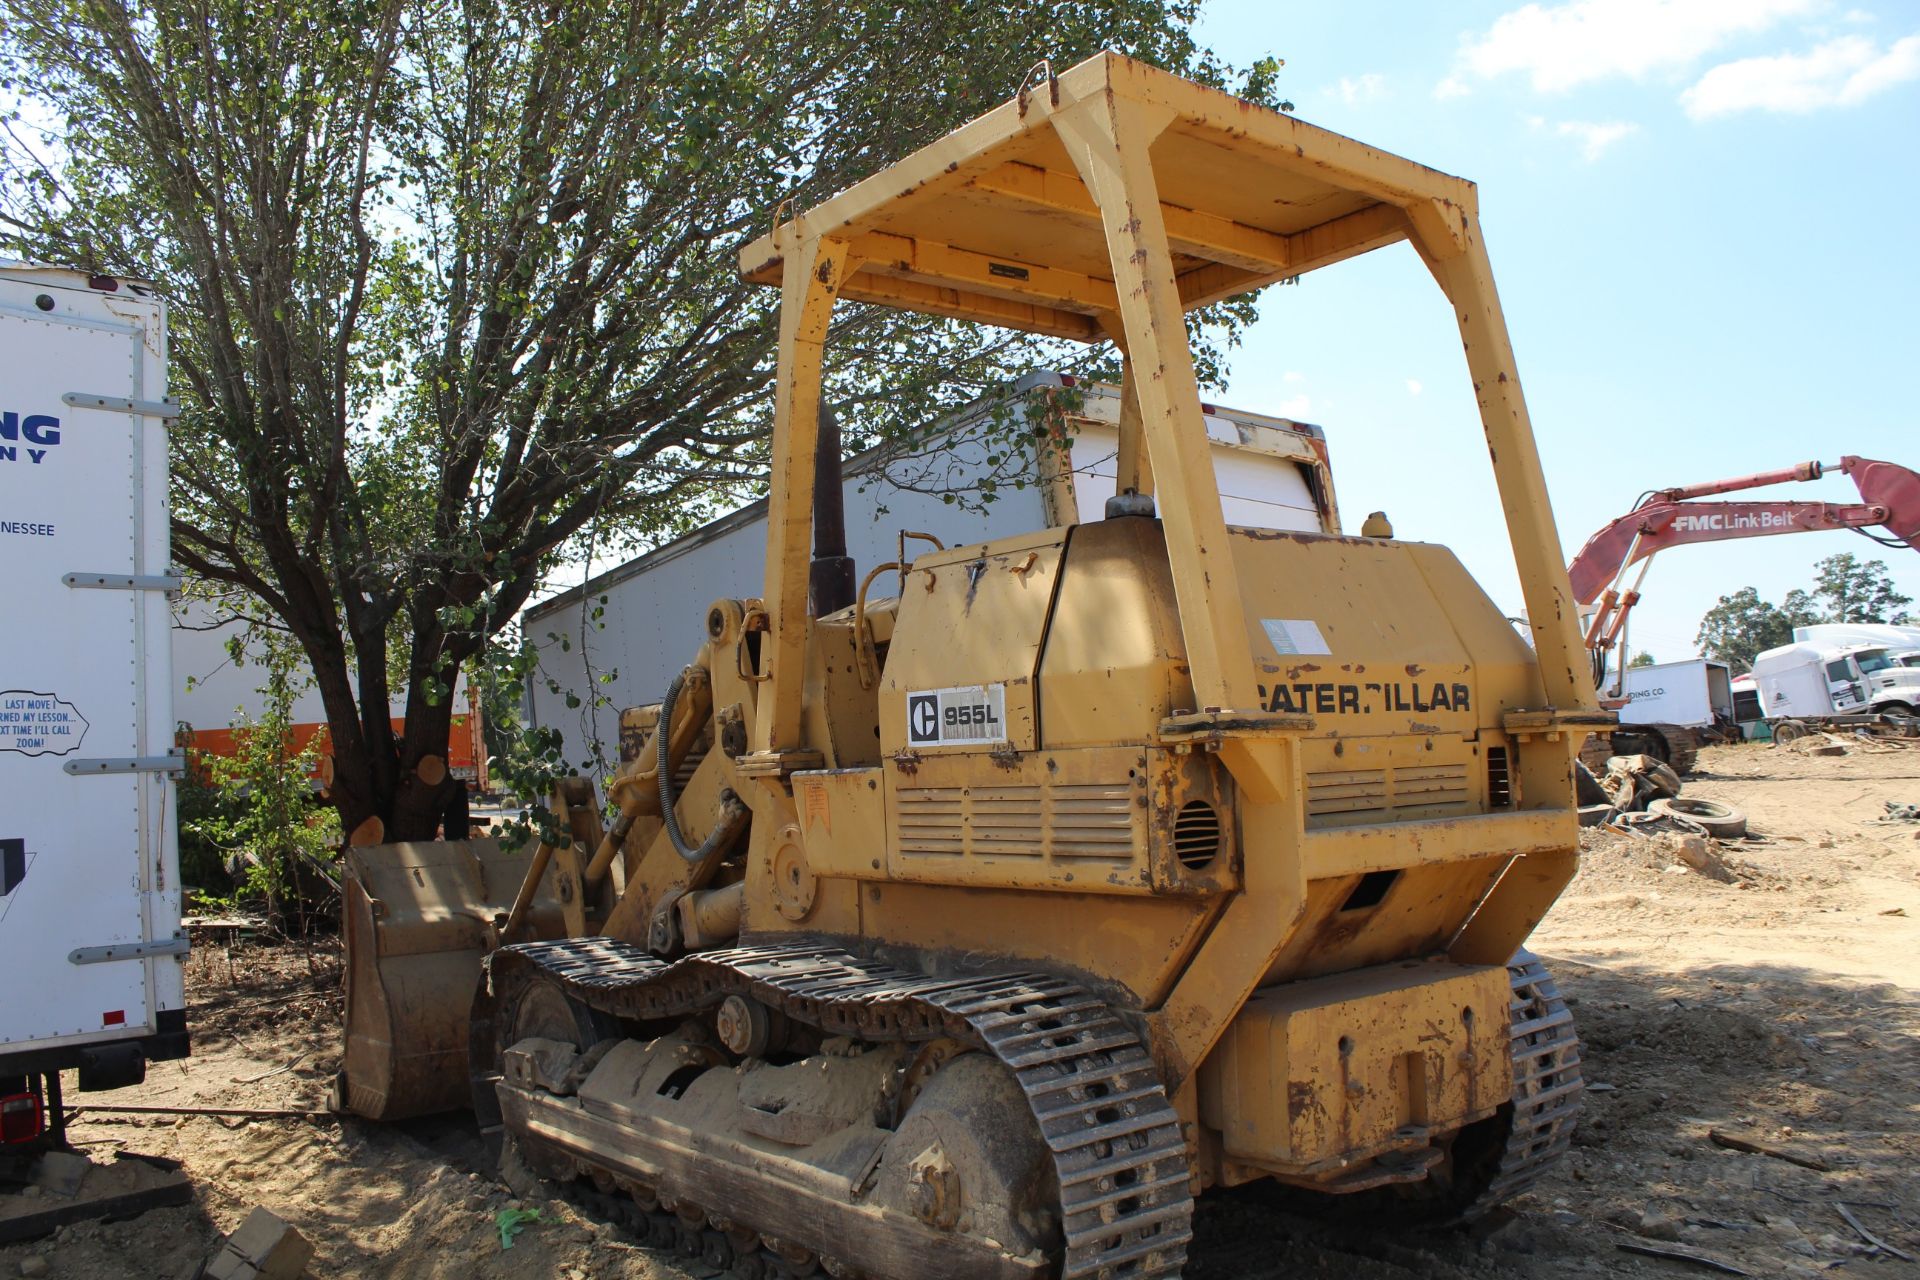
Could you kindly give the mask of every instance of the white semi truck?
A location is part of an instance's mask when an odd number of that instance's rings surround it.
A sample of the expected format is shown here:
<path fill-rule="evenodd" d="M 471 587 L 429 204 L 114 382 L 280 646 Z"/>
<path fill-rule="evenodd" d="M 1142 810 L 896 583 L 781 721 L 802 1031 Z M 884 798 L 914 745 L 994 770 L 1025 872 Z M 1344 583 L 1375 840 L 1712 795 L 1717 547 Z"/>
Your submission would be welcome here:
<path fill-rule="evenodd" d="M 1818 641 L 1798 641 L 1757 654 L 1752 673 L 1762 712 L 1773 726 L 1776 738 L 1783 737 L 1780 726 L 1784 721 L 1852 724 L 1885 723 L 1911 732 L 1920 720 L 1920 652 L 1890 648 L 1884 644 L 1834 646 Z"/>
<path fill-rule="evenodd" d="M 168 594 L 177 584 L 169 575 L 167 344 L 165 303 L 140 283 L 27 264 L 0 263 L 0 542 L 10 616 L 0 635 L 0 1098 L 0 1150 L 61 1141 L 60 1073 L 75 1069 L 81 1090 L 119 1087 L 143 1079 L 146 1062 L 187 1054 L 174 776 L 183 766 L 174 744 Z"/>

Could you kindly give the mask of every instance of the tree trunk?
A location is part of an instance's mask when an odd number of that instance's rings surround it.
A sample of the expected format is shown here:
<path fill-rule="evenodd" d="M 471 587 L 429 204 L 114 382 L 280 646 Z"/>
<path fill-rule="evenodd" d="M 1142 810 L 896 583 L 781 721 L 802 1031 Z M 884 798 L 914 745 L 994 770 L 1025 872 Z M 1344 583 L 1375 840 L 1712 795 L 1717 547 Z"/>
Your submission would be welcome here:
<path fill-rule="evenodd" d="M 457 784 L 440 778 L 428 783 L 419 776 L 420 761 L 431 755 L 447 761 L 455 703 L 454 688 L 461 663 L 470 655 L 468 646 L 451 641 L 432 612 L 423 607 L 416 609 L 405 708 L 404 730 L 395 755 L 395 781 L 390 809 L 385 816 L 390 840 L 423 840 L 433 838 L 447 801 L 448 788 Z M 460 838 L 464 833 L 448 833 L 449 838 Z"/>

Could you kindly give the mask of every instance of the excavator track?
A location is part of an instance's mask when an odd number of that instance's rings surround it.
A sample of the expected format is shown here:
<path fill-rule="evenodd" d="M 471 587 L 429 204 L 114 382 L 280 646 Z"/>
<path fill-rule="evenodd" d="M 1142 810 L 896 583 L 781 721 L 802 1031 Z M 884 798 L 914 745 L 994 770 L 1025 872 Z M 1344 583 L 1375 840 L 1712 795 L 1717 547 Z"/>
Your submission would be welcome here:
<path fill-rule="evenodd" d="M 1638 754 L 1651 754 L 1660 759 L 1681 776 L 1689 775 L 1696 766 L 1701 739 L 1697 731 L 1685 726 L 1662 723 L 1625 726 L 1613 732 L 1602 748 L 1607 755 Z M 1600 756 L 1597 765 L 1584 748 L 1582 758 L 1597 772 L 1604 773 L 1606 765 L 1605 755 Z M 1590 743 L 1599 741 L 1596 736 Z"/>
<path fill-rule="evenodd" d="M 1663 724 L 1656 726 L 1667 744 L 1667 763 L 1682 777 L 1691 774 L 1696 766 L 1701 739 L 1696 731 L 1686 726 Z"/>
<path fill-rule="evenodd" d="M 612 1017 L 655 1022 L 699 1013 L 732 995 L 746 996 L 824 1032 L 874 1042 L 952 1038 L 993 1056 L 1010 1071 L 1025 1096 L 1058 1178 L 1063 1280 L 1143 1280 L 1180 1275 L 1191 1236 L 1191 1170 L 1178 1117 L 1139 1038 L 1104 1002 L 1077 984 L 1049 974 L 1025 973 L 932 977 L 852 954 L 830 943 L 813 939 L 698 953 L 668 964 L 633 946 L 601 937 L 503 947 L 489 960 L 491 1003 L 479 1020 L 487 1022 L 513 986 L 543 974 L 562 983 L 571 998 Z"/>

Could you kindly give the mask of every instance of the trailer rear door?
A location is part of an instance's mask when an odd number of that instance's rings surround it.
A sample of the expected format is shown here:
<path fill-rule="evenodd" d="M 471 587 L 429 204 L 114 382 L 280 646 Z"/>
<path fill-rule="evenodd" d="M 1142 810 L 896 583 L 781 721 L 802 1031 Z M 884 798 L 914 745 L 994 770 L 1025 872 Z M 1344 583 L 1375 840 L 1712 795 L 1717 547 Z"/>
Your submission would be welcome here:
<path fill-rule="evenodd" d="M 0 1054 L 153 1034 L 158 1010 L 180 1008 L 177 860 L 173 832 L 167 604 L 161 576 L 167 573 L 165 428 L 162 418 L 137 411 L 164 396 L 164 315 L 157 301 L 78 287 L 66 272 L 0 276 L 0 555 L 5 555 L 6 625 L 0 629 L 0 905 Z"/>

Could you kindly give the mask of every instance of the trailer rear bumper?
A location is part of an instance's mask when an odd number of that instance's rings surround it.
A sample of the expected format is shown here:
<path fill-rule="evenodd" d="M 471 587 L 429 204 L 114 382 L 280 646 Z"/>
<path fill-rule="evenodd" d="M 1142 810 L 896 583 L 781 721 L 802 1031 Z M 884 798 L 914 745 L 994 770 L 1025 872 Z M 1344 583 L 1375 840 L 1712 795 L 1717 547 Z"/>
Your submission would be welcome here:
<path fill-rule="evenodd" d="M 79 1072 L 79 1089 L 85 1093 L 113 1089 L 142 1082 L 146 1063 L 176 1060 L 190 1056 L 191 1046 L 184 1009 L 160 1010 L 155 1016 L 155 1029 L 151 1033 L 84 1043 L 60 1045 L 14 1053 L 0 1052 L 0 1078 L 74 1070 Z"/>

